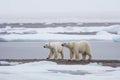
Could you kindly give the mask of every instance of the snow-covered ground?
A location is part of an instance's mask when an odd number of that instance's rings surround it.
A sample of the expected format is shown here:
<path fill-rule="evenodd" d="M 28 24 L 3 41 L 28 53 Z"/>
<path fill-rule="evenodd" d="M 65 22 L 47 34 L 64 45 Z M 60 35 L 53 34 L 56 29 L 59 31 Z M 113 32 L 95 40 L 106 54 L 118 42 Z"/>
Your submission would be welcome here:
<path fill-rule="evenodd" d="M 120 67 L 115 68 L 106 66 L 102 66 L 98 64 L 94 63 L 91 63 L 87 65 L 57 65 L 56 63 L 47 61 L 40 61 L 42 62 L 37 62 L 29 63 L 13 66 L 0 66 L 0 80 L 17 80 L 15 79 L 20 80 L 74 80 L 72 79 L 77 80 L 108 80 L 106 79 L 111 80 L 120 80 L 120 75 L 119 77 L 120 71 Z"/>
<path fill-rule="evenodd" d="M 21 63 L 19 62 L 10 62 L 4 61 L 0 61 L 0 65 L 17 65 Z"/>
<path fill-rule="evenodd" d="M 120 39 L 120 25 L 112 25 L 114 26 L 104 27 L 105 26 L 101 27 L 103 26 L 99 27 L 76 27 L 78 26 L 74 27 L 59 27 L 51 28 L 53 27 L 41 28 L 23 28 L 25 27 L 21 28 L 12 28 L 8 26 L 6 28 L 2 28 L 0 29 L 0 33 L 4 33 L 6 34 L 1 34 L 0 37 L 0 39 L 8 41 L 19 40 L 80 40 L 84 39 L 91 40 L 111 40 L 118 41 L 119 43 Z M 72 35 L 64 34 L 55 34 L 58 33 L 79 33 L 81 32 L 96 32 L 96 35 L 80 35 L 76 34 Z M 116 33 L 117 34 L 112 34 L 112 33 Z"/>

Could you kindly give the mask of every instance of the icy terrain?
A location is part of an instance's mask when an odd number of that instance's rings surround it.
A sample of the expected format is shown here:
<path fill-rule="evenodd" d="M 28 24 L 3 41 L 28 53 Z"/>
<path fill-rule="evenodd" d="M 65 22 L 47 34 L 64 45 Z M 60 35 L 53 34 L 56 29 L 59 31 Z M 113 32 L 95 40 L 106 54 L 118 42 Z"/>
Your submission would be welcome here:
<path fill-rule="evenodd" d="M 12 28 L 9 26 L 8 26 L 5 28 L 1 28 L 0 31 L 1 34 L 0 37 L 1 40 L 11 41 L 20 40 L 34 40 L 32 41 L 37 40 L 80 40 L 84 39 L 89 40 L 112 40 L 120 42 L 120 25 L 112 25 L 114 26 L 104 27 L 105 26 L 101 27 L 103 26 L 99 27 L 76 27 L 78 26 L 74 27 L 59 27 L 51 28 L 53 27 L 41 28 L 23 28 L 25 27 L 21 28 Z M 80 35 L 76 34 L 76 33 L 83 33 L 85 32 L 95 32 L 96 34 L 92 35 L 86 34 L 88 35 Z M 64 34 L 66 33 L 75 33 L 75 34 L 71 35 L 72 34 Z"/>
<path fill-rule="evenodd" d="M 40 62 L 28 63 L 20 65 L 12 66 L 0 66 L 0 80 L 17 80 L 15 79 L 20 80 L 74 80 L 72 79 L 77 80 L 105 80 L 109 79 L 107 80 L 120 80 L 120 75 L 119 77 L 120 71 L 120 67 L 115 68 L 106 66 L 102 66 L 98 64 L 94 63 L 91 63 L 87 65 L 57 65 L 56 63 L 47 61 L 42 61 Z"/>
<path fill-rule="evenodd" d="M 11 65 L 17 65 L 21 63 L 19 62 L 10 62 L 4 61 L 0 61 L 0 67 L 2 65 L 6 66 Z"/>

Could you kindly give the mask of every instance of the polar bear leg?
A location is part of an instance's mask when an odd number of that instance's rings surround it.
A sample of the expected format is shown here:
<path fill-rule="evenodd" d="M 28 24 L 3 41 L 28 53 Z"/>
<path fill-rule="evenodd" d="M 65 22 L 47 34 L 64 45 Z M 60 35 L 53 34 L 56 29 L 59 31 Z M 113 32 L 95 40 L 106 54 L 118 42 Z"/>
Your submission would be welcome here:
<path fill-rule="evenodd" d="M 89 57 L 88 61 L 89 60 L 93 59 L 92 58 L 92 55 L 90 53 L 86 55 L 90 56 Z"/>
<path fill-rule="evenodd" d="M 86 57 L 86 53 L 83 53 L 82 56 L 82 60 L 85 61 Z"/>
<path fill-rule="evenodd" d="M 77 60 L 79 60 L 79 52 L 76 50 L 75 49 L 73 53 L 75 54 L 76 61 Z"/>
<path fill-rule="evenodd" d="M 53 55 L 52 51 L 50 49 L 50 52 L 48 54 L 48 58 L 46 59 L 50 59 Z"/>
<path fill-rule="evenodd" d="M 58 55 L 56 51 L 54 51 L 54 59 L 57 60 Z"/>
<path fill-rule="evenodd" d="M 61 59 L 64 59 L 64 54 L 63 49 L 60 54 L 61 54 Z"/>
<path fill-rule="evenodd" d="M 74 54 L 72 50 L 70 50 L 70 60 L 72 60 L 74 56 Z"/>
<path fill-rule="evenodd" d="M 79 60 L 79 54 L 77 53 L 75 57 L 76 57 L 76 60 Z"/>

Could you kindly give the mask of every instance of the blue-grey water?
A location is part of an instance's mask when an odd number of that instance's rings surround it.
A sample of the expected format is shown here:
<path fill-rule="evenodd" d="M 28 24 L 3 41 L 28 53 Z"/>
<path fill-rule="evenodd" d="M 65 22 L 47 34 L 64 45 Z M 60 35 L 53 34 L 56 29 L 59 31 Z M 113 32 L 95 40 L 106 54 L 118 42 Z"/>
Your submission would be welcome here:
<path fill-rule="evenodd" d="M 45 59 L 47 56 L 49 50 L 45 48 L 43 48 L 43 46 L 45 42 L 0 42 L 0 59 Z M 91 45 L 92 53 L 93 55 L 93 59 L 103 59 L 120 60 L 120 43 L 118 43 L 110 41 L 90 41 Z M 67 48 L 64 48 L 65 59 L 69 59 L 69 53 Z"/>

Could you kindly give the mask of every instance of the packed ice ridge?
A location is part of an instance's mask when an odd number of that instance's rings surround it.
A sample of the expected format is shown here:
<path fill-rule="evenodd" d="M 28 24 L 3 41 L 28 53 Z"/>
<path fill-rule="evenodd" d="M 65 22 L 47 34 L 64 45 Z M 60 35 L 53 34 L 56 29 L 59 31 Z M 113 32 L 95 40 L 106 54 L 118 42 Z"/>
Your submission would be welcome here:
<path fill-rule="evenodd" d="M 112 25 L 114 26 L 104 27 L 105 26 L 97 27 L 73 27 L 67 26 L 69 27 L 53 27 L 55 28 L 50 27 L 44 28 L 23 28 L 25 27 L 19 28 L 12 28 L 9 26 L 5 27 L 7 28 L 2 28 L 0 29 L 0 33 L 5 33 L 5 32 L 9 34 L 5 35 L 0 35 L 0 39 L 3 39 L 8 41 L 17 40 L 84 40 L 82 39 L 91 40 L 112 40 L 118 42 L 120 42 L 120 25 Z M 81 32 L 96 32 L 96 35 L 80 35 L 74 34 L 75 35 L 60 34 L 56 34 L 59 33 L 79 33 Z M 113 34 L 114 33 L 116 34 Z"/>

